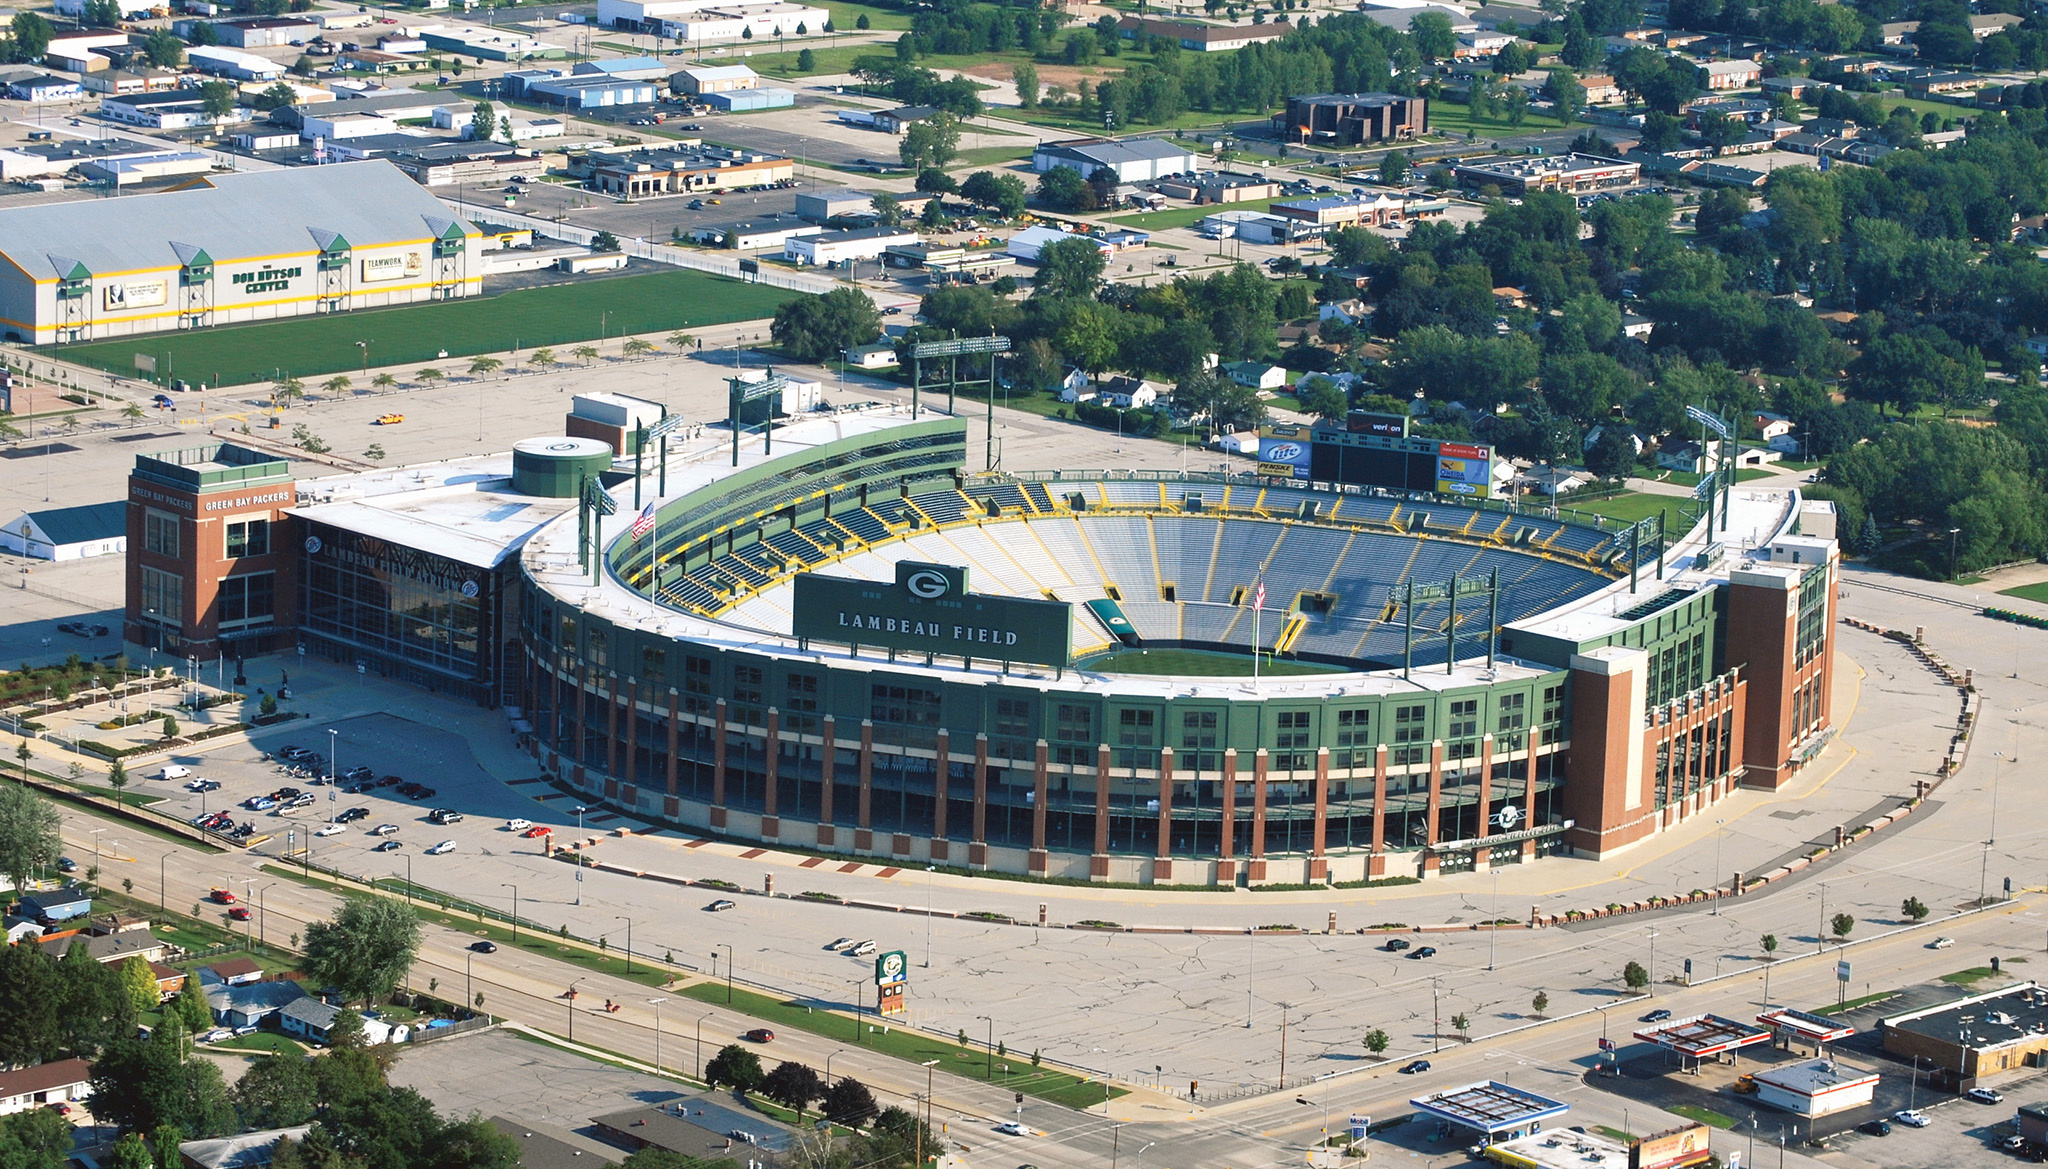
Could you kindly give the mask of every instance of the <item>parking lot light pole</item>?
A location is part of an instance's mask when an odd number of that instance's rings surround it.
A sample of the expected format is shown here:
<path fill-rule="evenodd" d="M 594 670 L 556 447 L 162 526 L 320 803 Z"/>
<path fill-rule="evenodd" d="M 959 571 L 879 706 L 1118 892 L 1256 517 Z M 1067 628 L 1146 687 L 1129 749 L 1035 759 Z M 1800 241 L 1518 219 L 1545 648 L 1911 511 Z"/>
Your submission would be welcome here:
<path fill-rule="evenodd" d="M 993 1062 L 995 1055 L 995 1046 L 993 1036 L 993 1017 L 985 1015 L 975 1017 L 989 1023 L 989 1039 L 987 1047 L 987 1073 L 985 1077 L 987 1081 L 992 1082 Z"/>
<path fill-rule="evenodd" d="M 580 804 L 573 809 L 578 821 L 578 837 L 575 843 L 575 905 L 581 906 L 581 886 L 584 880 L 582 847 L 583 817 L 588 808 Z"/>
<path fill-rule="evenodd" d="M 632 969 L 632 920 L 621 914 L 617 919 L 626 923 L 627 931 L 627 939 L 625 951 L 625 975 L 630 976 Z"/>
<path fill-rule="evenodd" d="M 96 883 L 100 878 L 101 855 L 101 845 L 100 838 L 105 828 L 90 829 L 94 851 L 94 868 L 93 879 Z"/>
<path fill-rule="evenodd" d="M 474 1001 L 472 974 L 474 951 L 465 950 L 465 1008 Z"/>
<path fill-rule="evenodd" d="M 729 1005 L 733 1002 L 734 994 L 734 950 L 731 943 L 722 943 L 727 952 L 728 976 L 728 996 L 727 1001 Z"/>
<path fill-rule="evenodd" d="M 411 854 L 405 854 L 406 866 L 407 901 L 409 905 L 412 903 L 413 882 L 412 877 Z"/>
<path fill-rule="evenodd" d="M 661 1039 L 661 1010 L 664 1000 L 660 998 L 647 1000 L 655 1009 L 655 1054 L 654 1065 L 658 1074 L 662 1069 L 660 1049 Z"/>
<path fill-rule="evenodd" d="M 501 882 L 501 887 L 507 887 L 512 889 L 512 908 L 511 923 L 513 944 L 517 945 L 518 937 L 518 908 L 519 898 L 517 884 L 509 882 Z"/>
<path fill-rule="evenodd" d="M 330 736 L 330 765 L 327 779 L 330 786 L 336 783 L 338 773 L 336 767 L 336 747 L 338 732 L 335 728 L 327 728 Z"/>
<path fill-rule="evenodd" d="M 168 851 L 160 856 L 160 910 L 167 910 L 167 869 Z"/>

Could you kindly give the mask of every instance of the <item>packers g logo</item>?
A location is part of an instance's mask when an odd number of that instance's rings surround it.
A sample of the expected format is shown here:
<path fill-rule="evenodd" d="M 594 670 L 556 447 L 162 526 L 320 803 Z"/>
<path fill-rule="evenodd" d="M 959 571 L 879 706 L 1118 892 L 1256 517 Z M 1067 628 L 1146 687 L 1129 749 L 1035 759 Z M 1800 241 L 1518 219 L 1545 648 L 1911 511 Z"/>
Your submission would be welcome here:
<path fill-rule="evenodd" d="M 950 590 L 950 581 L 943 573 L 927 569 L 913 572 L 905 579 L 905 586 L 913 596 L 923 599 L 938 599 L 947 595 Z"/>

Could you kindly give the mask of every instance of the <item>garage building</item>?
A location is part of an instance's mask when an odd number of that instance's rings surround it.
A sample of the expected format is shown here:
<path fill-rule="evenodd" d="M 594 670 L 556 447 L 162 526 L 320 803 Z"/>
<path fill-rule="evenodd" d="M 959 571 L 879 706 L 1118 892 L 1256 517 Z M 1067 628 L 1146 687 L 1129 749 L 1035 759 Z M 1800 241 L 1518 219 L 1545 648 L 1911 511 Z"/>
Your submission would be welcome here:
<path fill-rule="evenodd" d="M 476 295 L 482 272 L 468 257 L 478 231 L 388 162 L 379 160 L 322 167 L 238 173 L 193 179 L 185 189 L 138 197 L 19 207 L 0 212 L 0 326 L 9 340 L 39 345 Z"/>
<path fill-rule="evenodd" d="M 1041 144 L 1033 154 L 1033 170 L 1042 174 L 1061 166 L 1073 167 L 1087 179 L 1103 168 L 1111 171 L 1120 183 L 1148 182 L 1171 174 L 1193 172 L 1199 169 L 1199 159 L 1191 152 L 1162 139 L 1138 139 L 1119 141 L 1096 138 Z"/>

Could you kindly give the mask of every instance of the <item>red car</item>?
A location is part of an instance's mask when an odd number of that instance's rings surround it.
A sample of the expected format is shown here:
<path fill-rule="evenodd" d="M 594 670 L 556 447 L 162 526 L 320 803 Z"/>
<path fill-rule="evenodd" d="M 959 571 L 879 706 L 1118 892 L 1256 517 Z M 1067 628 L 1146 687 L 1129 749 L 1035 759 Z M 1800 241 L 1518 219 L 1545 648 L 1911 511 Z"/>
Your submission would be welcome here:
<path fill-rule="evenodd" d="M 758 1028 L 746 1031 L 744 1038 L 752 1042 L 763 1044 L 772 1042 L 776 1034 L 771 1030 L 763 1028 Z"/>
<path fill-rule="evenodd" d="M 235 921 L 249 921 L 253 916 L 251 910 L 244 906 L 236 906 L 228 911 L 228 917 Z"/>
<path fill-rule="evenodd" d="M 237 901 L 237 897 L 231 890 L 223 888 L 213 888 L 208 895 L 210 899 L 218 904 L 231 905 Z"/>
<path fill-rule="evenodd" d="M 537 825 L 524 831 L 521 836 L 528 839 L 544 837 L 552 835 L 553 828 L 543 825 Z"/>
<path fill-rule="evenodd" d="M 48 1110 L 60 1116 L 68 1116 L 72 1114 L 74 1110 L 71 1104 L 63 1102 L 53 1102 L 45 1106 Z"/>

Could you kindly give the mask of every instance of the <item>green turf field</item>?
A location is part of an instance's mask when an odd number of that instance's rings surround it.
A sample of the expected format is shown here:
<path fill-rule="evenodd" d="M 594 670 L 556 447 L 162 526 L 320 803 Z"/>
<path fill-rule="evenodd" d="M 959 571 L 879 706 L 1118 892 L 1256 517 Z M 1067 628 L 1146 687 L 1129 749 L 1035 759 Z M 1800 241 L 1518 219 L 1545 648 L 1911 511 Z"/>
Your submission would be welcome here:
<path fill-rule="evenodd" d="M 1174 649 L 1116 651 L 1086 660 L 1080 667 L 1095 672 L 1159 675 L 1249 677 L 1254 670 L 1250 656 L 1209 651 Z M 1287 676 L 1342 672 L 1339 667 L 1267 657 L 1260 668 L 1260 676 Z M 1285 619 L 1276 613 L 1275 630 Z"/>
<path fill-rule="evenodd" d="M 1999 594 L 2039 602 L 2048 602 L 2048 582 L 2044 582 L 2017 586 L 2001 590 Z"/>
<path fill-rule="evenodd" d="M 357 342 L 369 341 L 369 366 L 447 364 L 458 358 L 575 343 L 638 333 L 656 333 L 770 316 L 795 293 L 688 270 L 669 270 L 440 302 L 43 348 L 46 354 L 124 375 L 133 373 L 137 353 L 155 355 L 159 378 L 180 377 L 217 386 L 267 382 L 285 373 L 302 379 L 363 368 L 364 355 Z"/>

